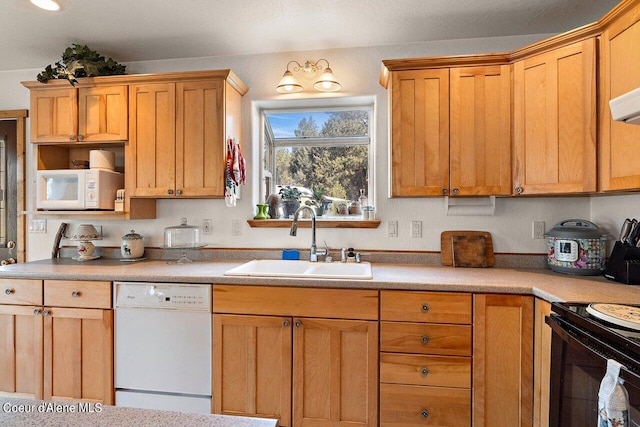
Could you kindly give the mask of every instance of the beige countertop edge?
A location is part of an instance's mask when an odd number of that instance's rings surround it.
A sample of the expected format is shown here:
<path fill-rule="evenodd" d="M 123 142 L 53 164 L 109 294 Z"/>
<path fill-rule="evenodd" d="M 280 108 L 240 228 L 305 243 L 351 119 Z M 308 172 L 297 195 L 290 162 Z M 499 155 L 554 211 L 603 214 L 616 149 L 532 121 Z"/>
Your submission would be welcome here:
<path fill-rule="evenodd" d="M 373 280 L 314 279 L 262 277 L 225 276 L 224 272 L 245 261 L 203 261 L 186 264 L 170 264 L 162 260 L 153 260 L 136 263 L 121 263 L 116 260 L 104 260 L 100 262 L 80 263 L 69 260 L 43 260 L 21 264 L 16 264 L 0 267 L 0 278 L 14 278 L 159 282 L 182 283 L 206 283 L 248 285 L 293 286 L 321 287 L 350 289 L 413 290 L 515 294 L 532 295 L 551 302 L 555 301 L 640 303 L 640 286 L 632 286 L 610 281 L 601 276 L 575 276 L 556 273 L 546 269 L 461 268 L 407 264 L 373 264 Z"/>

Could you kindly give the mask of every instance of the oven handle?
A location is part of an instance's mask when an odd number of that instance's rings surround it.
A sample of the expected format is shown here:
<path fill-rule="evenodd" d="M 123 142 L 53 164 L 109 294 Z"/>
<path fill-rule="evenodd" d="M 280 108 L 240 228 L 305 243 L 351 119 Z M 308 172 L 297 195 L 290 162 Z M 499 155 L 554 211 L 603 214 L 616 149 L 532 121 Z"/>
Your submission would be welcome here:
<path fill-rule="evenodd" d="M 560 338 L 566 342 L 576 344 L 584 350 L 596 358 L 606 370 L 607 361 L 607 357 L 598 352 L 597 350 L 583 342 L 575 338 L 563 324 L 553 315 L 551 316 L 546 316 L 545 321 Z M 623 361 L 618 360 L 618 362 L 622 363 L 621 376 L 623 379 L 632 381 L 636 384 L 640 384 L 640 376 L 627 368 L 623 363 Z M 609 347 L 608 345 L 585 331 L 581 331 L 581 333 L 593 340 L 598 342 L 601 346 Z"/>

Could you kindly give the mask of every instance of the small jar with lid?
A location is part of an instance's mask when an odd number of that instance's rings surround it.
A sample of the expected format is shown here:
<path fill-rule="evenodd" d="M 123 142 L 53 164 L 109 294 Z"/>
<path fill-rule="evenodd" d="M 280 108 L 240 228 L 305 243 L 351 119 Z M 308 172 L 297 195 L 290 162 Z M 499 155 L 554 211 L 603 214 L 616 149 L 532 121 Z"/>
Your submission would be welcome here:
<path fill-rule="evenodd" d="M 143 236 L 137 233 L 132 229 L 131 232 L 127 234 L 122 237 L 121 250 L 121 254 L 123 258 L 128 259 L 134 259 L 141 258 L 144 254 L 144 249 Z"/>

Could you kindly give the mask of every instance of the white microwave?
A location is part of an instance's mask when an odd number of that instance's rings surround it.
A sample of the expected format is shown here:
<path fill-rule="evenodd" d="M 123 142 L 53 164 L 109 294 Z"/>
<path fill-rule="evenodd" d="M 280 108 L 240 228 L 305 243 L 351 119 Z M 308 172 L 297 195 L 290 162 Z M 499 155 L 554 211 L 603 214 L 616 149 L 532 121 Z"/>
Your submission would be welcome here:
<path fill-rule="evenodd" d="M 66 169 L 62 170 L 43 170 L 37 171 L 37 181 L 36 186 L 37 194 L 36 207 L 40 210 L 113 210 L 117 190 L 124 187 L 124 174 L 114 171 L 99 169 Z"/>

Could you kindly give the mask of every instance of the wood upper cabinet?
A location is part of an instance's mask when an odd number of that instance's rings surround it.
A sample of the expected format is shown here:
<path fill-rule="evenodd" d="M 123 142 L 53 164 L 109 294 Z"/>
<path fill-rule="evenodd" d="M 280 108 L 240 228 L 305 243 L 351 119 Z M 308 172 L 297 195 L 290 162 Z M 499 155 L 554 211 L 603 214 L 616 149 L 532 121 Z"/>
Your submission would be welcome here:
<path fill-rule="evenodd" d="M 224 197 L 224 173 L 227 138 L 237 138 L 241 143 L 241 99 L 246 90 L 243 85 L 232 85 L 229 78 L 215 77 L 184 81 L 170 81 L 147 84 L 135 84 L 130 87 L 130 140 L 125 152 L 126 189 L 133 197 Z"/>
<path fill-rule="evenodd" d="M 125 148 L 125 186 L 130 196 L 145 197 L 162 197 L 173 194 L 175 183 L 175 83 L 155 83 L 153 84 L 138 84 L 130 86 L 130 104 L 129 108 L 130 132 L 129 144 Z"/>
<path fill-rule="evenodd" d="M 128 89 L 126 85 L 103 86 L 71 88 L 57 85 L 52 88 L 44 87 L 40 84 L 27 83 L 27 87 L 31 89 L 30 95 L 31 115 L 31 141 L 35 143 L 62 143 L 87 142 L 125 141 L 128 137 L 127 106 Z"/>
<path fill-rule="evenodd" d="M 534 308 L 533 297 L 514 295 L 490 295 L 474 294 L 473 355 L 473 427 L 488 427 L 533 426 L 533 338 Z"/>
<path fill-rule="evenodd" d="M 392 196 L 434 196 L 447 194 L 449 185 L 449 69 L 428 69 L 392 72 L 391 81 L 391 118 Z"/>
<path fill-rule="evenodd" d="M 602 35 L 600 63 L 600 91 L 600 140 L 599 187 L 600 191 L 633 190 L 640 189 L 640 165 L 635 156 L 640 136 L 640 126 L 613 121 L 608 101 L 640 86 L 640 55 L 638 51 L 638 40 L 640 40 L 640 4 L 637 3 L 607 24 Z"/>
<path fill-rule="evenodd" d="M 214 285 L 214 325 L 213 396 L 215 413 L 279 418 L 279 425 L 287 427 L 320 426 L 377 426 L 378 402 L 378 300 L 377 291 L 253 286 Z"/>
<path fill-rule="evenodd" d="M 511 73 L 509 64 L 490 66 L 451 68 L 450 73 L 450 194 L 455 195 L 511 195 L 511 128 L 510 124 L 511 100 Z"/>
<path fill-rule="evenodd" d="M 592 38 L 514 62 L 514 194 L 554 194 L 595 192 L 596 186 L 596 38 Z"/>

